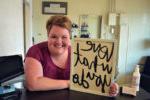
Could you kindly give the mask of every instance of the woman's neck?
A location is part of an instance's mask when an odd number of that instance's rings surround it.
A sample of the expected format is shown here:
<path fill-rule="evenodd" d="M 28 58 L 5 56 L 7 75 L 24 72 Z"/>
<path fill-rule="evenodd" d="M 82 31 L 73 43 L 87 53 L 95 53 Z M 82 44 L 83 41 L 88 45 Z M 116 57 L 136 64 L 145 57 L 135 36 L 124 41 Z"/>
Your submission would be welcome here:
<path fill-rule="evenodd" d="M 54 64 L 58 66 L 60 68 L 65 69 L 68 57 L 68 50 L 66 51 L 62 54 L 58 55 L 51 55 L 51 58 Z"/>

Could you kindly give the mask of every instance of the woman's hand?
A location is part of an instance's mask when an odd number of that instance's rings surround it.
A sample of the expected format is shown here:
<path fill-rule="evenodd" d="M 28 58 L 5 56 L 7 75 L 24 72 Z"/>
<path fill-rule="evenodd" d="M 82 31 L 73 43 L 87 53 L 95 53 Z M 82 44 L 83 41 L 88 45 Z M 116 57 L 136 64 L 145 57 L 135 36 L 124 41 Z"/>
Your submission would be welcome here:
<path fill-rule="evenodd" d="M 117 83 L 111 83 L 109 93 L 110 96 L 117 96 L 117 95 L 119 91 L 119 87 Z"/>

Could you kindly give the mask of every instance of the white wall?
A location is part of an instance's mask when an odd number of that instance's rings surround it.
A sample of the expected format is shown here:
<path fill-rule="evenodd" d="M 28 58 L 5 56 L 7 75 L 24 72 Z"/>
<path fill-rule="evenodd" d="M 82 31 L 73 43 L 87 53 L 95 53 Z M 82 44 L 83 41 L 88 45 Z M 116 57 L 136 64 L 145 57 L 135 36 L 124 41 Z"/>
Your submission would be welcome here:
<path fill-rule="evenodd" d="M 1 0 L 0 3 L 0 8 L 1 6 L 0 11 L 0 56 L 11 55 L 18 54 L 22 54 L 23 56 L 24 52 L 24 40 L 23 23 L 23 0 Z"/>
<path fill-rule="evenodd" d="M 120 36 L 119 55 L 119 63 L 118 65 L 120 74 L 119 75 L 119 79 L 120 83 L 129 83 L 131 79 L 131 75 L 135 67 L 135 65 L 139 63 L 142 58 L 142 57 L 150 55 L 150 5 L 150 0 L 116 0 L 116 4 L 117 12 L 121 13 L 122 22 L 121 23 Z"/>

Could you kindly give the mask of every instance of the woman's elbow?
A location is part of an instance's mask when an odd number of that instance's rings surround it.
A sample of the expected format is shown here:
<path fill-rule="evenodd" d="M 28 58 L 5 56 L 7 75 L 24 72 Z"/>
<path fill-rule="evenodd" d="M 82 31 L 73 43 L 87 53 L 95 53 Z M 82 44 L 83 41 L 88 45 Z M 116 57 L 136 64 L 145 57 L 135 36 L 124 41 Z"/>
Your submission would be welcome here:
<path fill-rule="evenodd" d="M 38 91 L 37 86 L 35 82 L 26 82 L 26 86 L 27 90 L 32 91 Z"/>
<path fill-rule="evenodd" d="M 28 85 L 26 86 L 27 90 L 32 91 L 36 91 L 36 89 L 32 86 Z"/>

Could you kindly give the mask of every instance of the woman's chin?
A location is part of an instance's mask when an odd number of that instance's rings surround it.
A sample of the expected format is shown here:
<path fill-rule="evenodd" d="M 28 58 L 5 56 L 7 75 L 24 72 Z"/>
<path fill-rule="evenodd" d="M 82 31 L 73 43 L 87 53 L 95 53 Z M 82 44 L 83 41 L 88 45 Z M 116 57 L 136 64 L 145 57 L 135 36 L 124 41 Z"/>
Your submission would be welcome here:
<path fill-rule="evenodd" d="M 64 53 L 64 49 L 63 51 L 58 50 L 60 51 L 55 51 L 55 55 L 62 55 Z"/>

